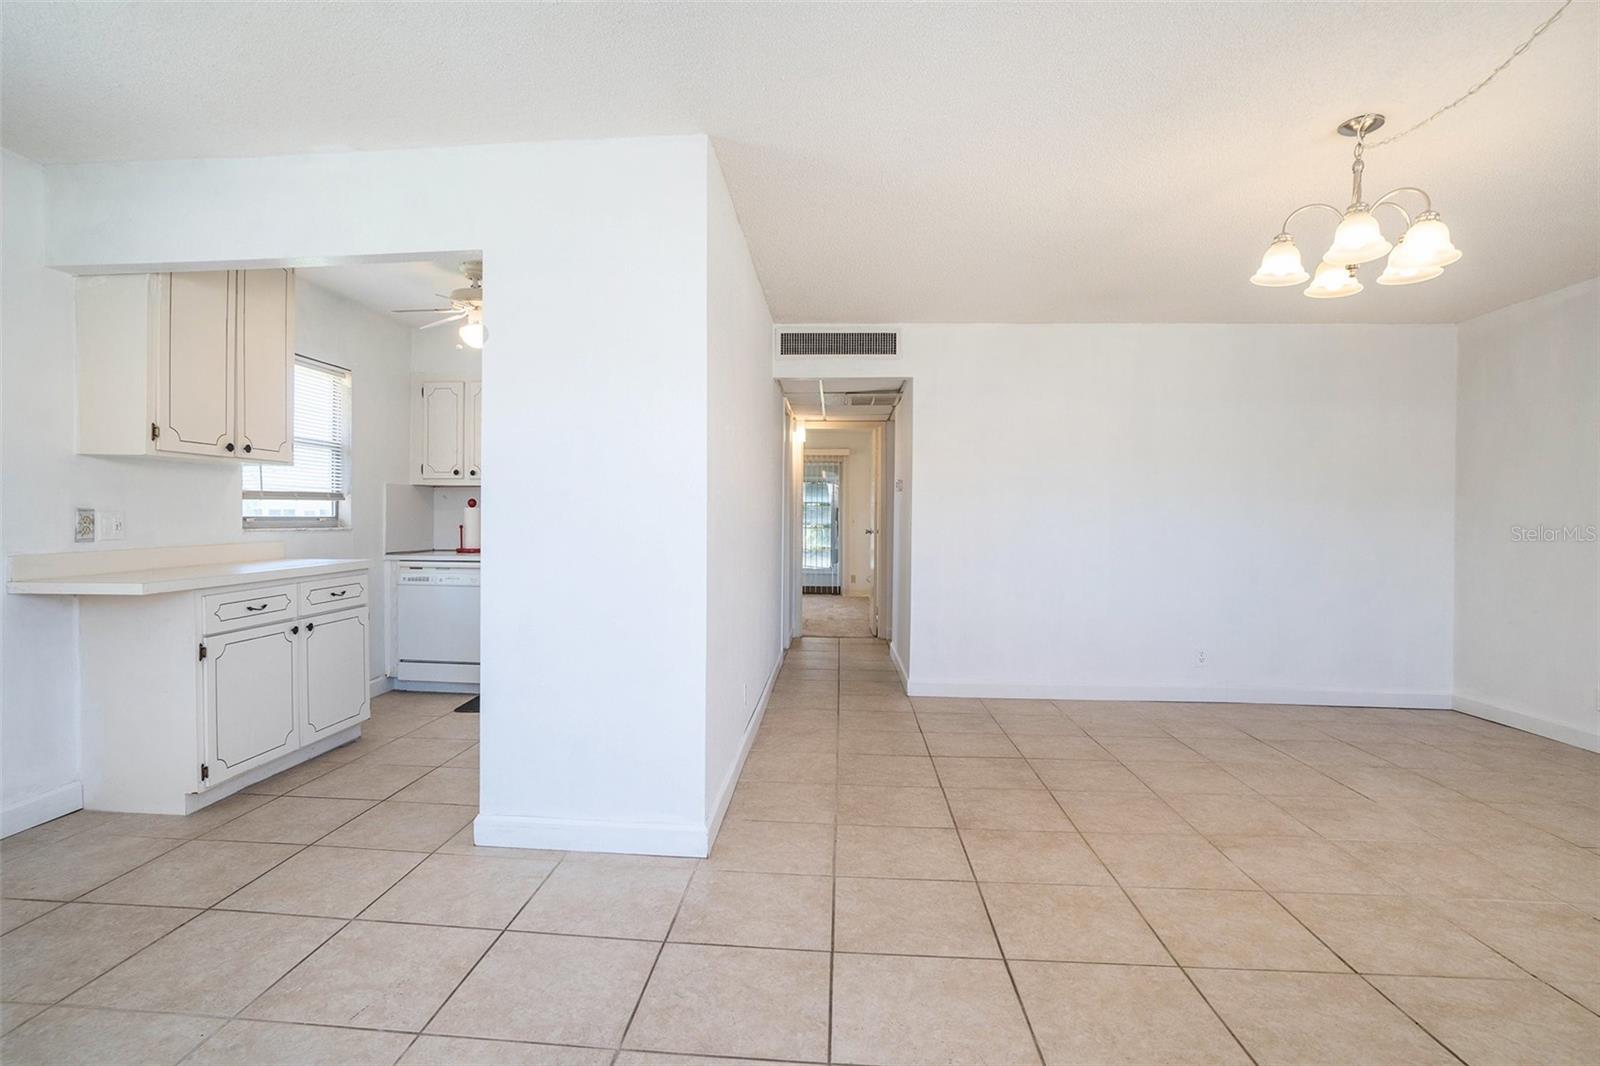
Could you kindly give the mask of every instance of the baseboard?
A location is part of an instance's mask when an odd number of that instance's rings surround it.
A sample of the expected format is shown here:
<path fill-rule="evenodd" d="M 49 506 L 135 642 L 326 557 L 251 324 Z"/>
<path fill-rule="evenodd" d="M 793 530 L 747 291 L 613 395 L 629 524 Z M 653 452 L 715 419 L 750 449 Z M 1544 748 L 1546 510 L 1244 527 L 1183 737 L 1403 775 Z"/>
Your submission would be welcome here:
<path fill-rule="evenodd" d="M 757 735 L 783 662 L 783 654 L 780 652 L 761 693 L 756 707 L 747 725 L 738 756 L 723 779 L 711 809 L 707 832 L 707 855 L 718 833 L 744 765 Z"/>
<path fill-rule="evenodd" d="M 907 669 L 900 658 L 895 646 L 891 640 L 888 646 L 889 656 L 898 673 L 903 688 L 910 692 L 910 682 Z"/>
<path fill-rule="evenodd" d="M 1594 752 L 1600 752 L 1600 731 L 1587 731 L 1523 711 L 1513 710 L 1482 699 L 1458 693 L 1454 698 L 1454 709 L 1466 714 Z"/>
<path fill-rule="evenodd" d="M 6 837 L 81 809 L 83 805 L 83 790 L 81 782 L 74 781 L 44 793 L 18 802 L 0 811 L 0 837 Z"/>
<path fill-rule="evenodd" d="M 657 855 L 700 858 L 708 854 L 708 834 L 705 825 L 685 823 L 635 823 L 481 814 L 474 821 L 474 843 L 479 846 Z"/>
<path fill-rule="evenodd" d="M 1451 709 L 1453 705 L 1450 693 L 1353 690 L 1325 690 L 1282 688 L 1087 685 L 1072 683 L 1012 684 L 995 682 L 958 682 L 917 680 L 905 683 L 909 696 L 942 697 L 1133 701 L 1147 702 L 1248 703 L 1329 706 L 1387 707 L 1421 709 Z"/>
<path fill-rule="evenodd" d="M 371 679 L 369 683 L 369 698 L 374 698 L 394 689 L 394 679 L 388 675 Z"/>

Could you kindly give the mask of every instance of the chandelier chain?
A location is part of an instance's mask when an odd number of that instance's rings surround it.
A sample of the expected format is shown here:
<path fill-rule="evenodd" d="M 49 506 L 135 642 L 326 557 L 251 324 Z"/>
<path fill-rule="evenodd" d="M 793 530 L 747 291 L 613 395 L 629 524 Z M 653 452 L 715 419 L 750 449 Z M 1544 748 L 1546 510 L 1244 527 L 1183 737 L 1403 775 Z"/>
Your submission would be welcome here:
<path fill-rule="evenodd" d="M 1573 0 L 1564 0 L 1560 7 L 1548 18 L 1533 30 L 1529 37 L 1516 47 L 1510 55 L 1487 75 L 1459 97 L 1440 108 L 1421 121 L 1409 128 L 1372 144 L 1370 148 L 1378 148 L 1392 143 L 1422 128 L 1479 92 L 1521 55 L 1547 30 L 1560 18 L 1571 4 Z"/>

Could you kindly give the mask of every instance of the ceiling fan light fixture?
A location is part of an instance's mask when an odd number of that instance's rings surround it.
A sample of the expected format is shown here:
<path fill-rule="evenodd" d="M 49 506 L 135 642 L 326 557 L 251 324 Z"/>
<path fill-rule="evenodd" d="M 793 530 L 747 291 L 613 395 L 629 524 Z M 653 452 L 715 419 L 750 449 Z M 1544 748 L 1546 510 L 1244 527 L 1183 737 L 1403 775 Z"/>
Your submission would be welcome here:
<path fill-rule="evenodd" d="M 475 311 L 468 316 L 466 323 L 459 328 L 458 334 L 462 342 L 474 349 L 482 349 L 487 336 L 485 327 L 482 322 L 480 313 Z"/>
<path fill-rule="evenodd" d="M 1265 252 L 1257 272 L 1249 280 L 1256 285 L 1266 287 L 1280 287 L 1300 284 L 1309 280 L 1310 275 L 1305 271 L 1301 255 L 1289 233 L 1280 233 Z"/>

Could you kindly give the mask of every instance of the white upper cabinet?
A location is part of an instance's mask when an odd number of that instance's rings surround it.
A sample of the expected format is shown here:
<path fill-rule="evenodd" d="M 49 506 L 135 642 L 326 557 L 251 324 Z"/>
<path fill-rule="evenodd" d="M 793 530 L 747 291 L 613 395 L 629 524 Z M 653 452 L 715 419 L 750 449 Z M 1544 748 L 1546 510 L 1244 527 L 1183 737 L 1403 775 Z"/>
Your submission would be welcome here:
<path fill-rule="evenodd" d="M 456 379 L 447 380 L 419 377 L 413 380 L 412 439 L 412 483 L 417 484 L 476 484 L 480 479 L 481 424 L 481 382 Z"/>
<path fill-rule="evenodd" d="M 294 272 L 271 269 L 86 277 L 77 280 L 78 451 L 84 454 L 200 457 L 279 463 L 292 463 Z"/>

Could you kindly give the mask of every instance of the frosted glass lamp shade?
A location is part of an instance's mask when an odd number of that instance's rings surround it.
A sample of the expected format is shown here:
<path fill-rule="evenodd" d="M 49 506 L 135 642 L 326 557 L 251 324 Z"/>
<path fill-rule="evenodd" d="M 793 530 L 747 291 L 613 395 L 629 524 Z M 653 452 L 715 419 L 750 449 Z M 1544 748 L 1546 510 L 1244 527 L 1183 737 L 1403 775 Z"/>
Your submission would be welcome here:
<path fill-rule="evenodd" d="M 1354 208 L 1347 211 L 1337 229 L 1331 246 L 1323 258 L 1324 262 L 1339 266 L 1362 264 L 1381 258 L 1391 251 L 1392 245 L 1383 236 L 1378 221 L 1369 211 Z"/>
<path fill-rule="evenodd" d="M 1447 227 L 1434 212 L 1427 212 L 1416 219 L 1406 232 L 1402 240 L 1403 246 L 1408 249 L 1408 260 L 1419 265 L 1443 268 L 1459 260 L 1462 254 L 1453 244 Z"/>
<path fill-rule="evenodd" d="M 1363 286 L 1357 278 L 1353 267 L 1324 262 L 1318 265 L 1313 281 L 1304 291 L 1305 296 L 1318 299 L 1329 299 L 1355 295 L 1363 290 Z"/>
<path fill-rule="evenodd" d="M 1264 254 L 1258 271 L 1249 279 L 1253 284 L 1266 287 L 1277 287 L 1302 284 L 1310 278 L 1304 268 L 1299 251 L 1289 234 L 1279 234 Z"/>
<path fill-rule="evenodd" d="M 460 339 L 468 346 L 474 349 L 482 349 L 485 337 L 485 328 L 481 321 L 470 321 L 466 324 L 461 326 L 459 330 Z"/>
<path fill-rule="evenodd" d="M 1443 273 L 1443 268 L 1418 261 L 1407 236 L 1403 236 L 1389 256 L 1382 274 L 1376 279 L 1378 284 L 1389 286 L 1414 284 L 1434 279 Z"/>

